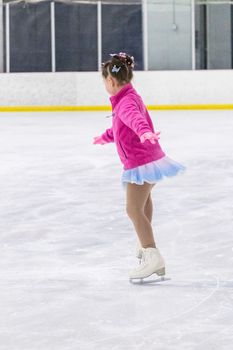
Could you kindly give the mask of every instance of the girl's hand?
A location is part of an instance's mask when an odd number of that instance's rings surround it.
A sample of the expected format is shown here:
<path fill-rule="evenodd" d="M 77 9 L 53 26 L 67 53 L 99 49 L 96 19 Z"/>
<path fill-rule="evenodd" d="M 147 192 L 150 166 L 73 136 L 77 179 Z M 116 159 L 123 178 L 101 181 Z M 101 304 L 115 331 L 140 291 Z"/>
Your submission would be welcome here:
<path fill-rule="evenodd" d="M 94 137 L 93 145 L 94 144 L 101 144 L 102 145 L 108 143 L 102 139 L 102 136 L 98 136 Z"/>
<path fill-rule="evenodd" d="M 154 144 L 158 141 L 160 137 L 159 134 L 160 136 L 160 131 L 154 133 L 150 132 L 147 132 L 141 135 L 140 139 L 141 143 L 143 143 L 147 140 L 148 140 L 153 144 Z"/>

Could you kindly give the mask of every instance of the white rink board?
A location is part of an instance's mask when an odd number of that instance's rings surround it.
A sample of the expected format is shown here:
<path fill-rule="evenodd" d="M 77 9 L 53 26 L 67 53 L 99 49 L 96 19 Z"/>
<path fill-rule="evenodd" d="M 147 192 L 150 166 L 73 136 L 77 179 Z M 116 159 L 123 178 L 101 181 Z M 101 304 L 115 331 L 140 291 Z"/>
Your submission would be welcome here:
<path fill-rule="evenodd" d="M 0 74 L 0 95 L 1 97 L 0 106 L 109 106 L 110 102 L 104 86 L 100 72 L 63 72 L 59 73 L 20 73 Z M 199 70 L 195 71 L 135 71 L 133 83 L 147 105 L 185 105 L 200 104 L 204 105 L 212 104 L 216 105 L 221 104 L 233 104 L 233 70 Z"/>
<path fill-rule="evenodd" d="M 233 260 L 232 207 L 233 187 L 232 183 L 233 165 L 233 120 L 231 111 L 177 111 L 151 113 L 156 129 L 161 131 L 161 145 L 167 154 L 187 167 L 186 173 L 158 183 L 152 193 L 154 208 L 153 226 L 157 243 L 166 260 L 167 274 L 172 280 L 159 284 L 133 285 L 128 282 L 128 271 L 136 265 L 135 250 L 136 237 L 132 225 L 125 212 L 125 194 L 120 183 L 122 168 L 114 144 L 104 145 L 92 145 L 92 138 L 110 126 L 111 120 L 105 118 L 106 113 L 38 113 L 0 114 L 1 136 L 0 140 L 1 158 L 0 177 L 1 195 L 0 210 L 1 214 L 0 227 L 1 262 L 0 279 L 0 350 L 131 350 L 190 350 L 199 349 L 228 350 L 233 340 L 232 330 L 233 324 L 233 281 L 232 274 Z"/>

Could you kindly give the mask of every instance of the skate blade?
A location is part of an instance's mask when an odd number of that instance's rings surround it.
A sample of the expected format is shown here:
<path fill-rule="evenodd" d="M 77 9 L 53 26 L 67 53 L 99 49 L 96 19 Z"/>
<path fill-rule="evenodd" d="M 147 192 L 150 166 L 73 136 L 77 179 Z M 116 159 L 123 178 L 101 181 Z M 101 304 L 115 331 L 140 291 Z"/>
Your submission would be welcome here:
<path fill-rule="evenodd" d="M 171 278 L 163 276 L 159 276 L 161 277 L 150 279 L 147 278 L 149 277 L 143 278 L 131 278 L 129 279 L 130 283 L 135 284 L 143 284 L 158 283 L 167 281 L 171 280 Z"/>

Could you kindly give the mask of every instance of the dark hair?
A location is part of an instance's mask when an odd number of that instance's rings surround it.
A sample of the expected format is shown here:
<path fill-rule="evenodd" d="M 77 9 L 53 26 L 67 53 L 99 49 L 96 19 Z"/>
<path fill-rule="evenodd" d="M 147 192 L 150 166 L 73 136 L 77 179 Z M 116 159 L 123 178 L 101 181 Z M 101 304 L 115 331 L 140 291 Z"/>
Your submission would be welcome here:
<path fill-rule="evenodd" d="M 115 78 L 120 85 L 124 85 L 125 83 L 129 83 L 132 79 L 133 78 L 134 58 L 133 56 L 129 56 L 128 54 L 120 52 L 119 54 L 112 54 L 110 55 L 112 58 L 104 63 L 102 63 L 102 75 L 105 79 L 110 75 Z"/>

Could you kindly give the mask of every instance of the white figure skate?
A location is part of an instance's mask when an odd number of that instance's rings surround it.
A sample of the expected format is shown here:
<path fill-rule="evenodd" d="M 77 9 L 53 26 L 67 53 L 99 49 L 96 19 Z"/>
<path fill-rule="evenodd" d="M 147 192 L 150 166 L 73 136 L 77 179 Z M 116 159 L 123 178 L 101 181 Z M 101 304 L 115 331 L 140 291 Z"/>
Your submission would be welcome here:
<path fill-rule="evenodd" d="M 152 275 L 153 274 L 160 276 L 160 279 L 156 280 L 156 282 L 159 281 L 164 281 L 165 279 L 165 264 L 164 260 L 159 251 L 158 248 L 154 248 L 151 247 L 147 248 L 142 248 L 138 250 L 137 257 L 140 257 L 142 253 L 141 263 L 137 268 L 131 271 L 129 275 L 130 281 L 139 280 L 143 283 L 143 279 L 148 277 Z"/>

